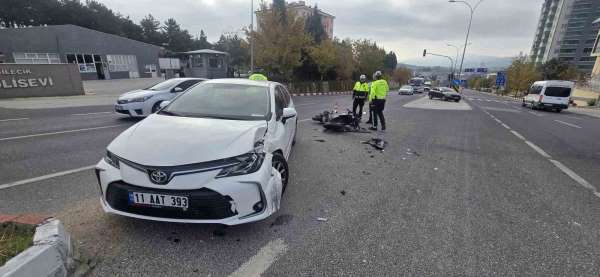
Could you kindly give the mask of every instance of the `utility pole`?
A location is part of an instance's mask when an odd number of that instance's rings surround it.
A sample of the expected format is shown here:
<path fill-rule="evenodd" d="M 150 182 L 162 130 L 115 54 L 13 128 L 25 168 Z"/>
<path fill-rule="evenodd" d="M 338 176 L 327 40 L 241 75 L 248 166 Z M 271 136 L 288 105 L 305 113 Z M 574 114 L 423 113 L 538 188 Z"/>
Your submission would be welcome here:
<path fill-rule="evenodd" d="M 483 1 L 484 0 L 479 0 L 475 6 L 471 6 L 470 2 L 465 1 L 449 0 L 450 3 L 462 3 L 469 7 L 470 11 L 470 15 L 469 22 L 466 35 L 464 48 L 463 49 L 463 53 L 460 65 L 459 78 L 462 83 L 462 73 L 464 60 L 469 37 L 474 13 L 477 8 Z"/>
<path fill-rule="evenodd" d="M 254 70 L 254 0 L 251 0 L 251 16 L 250 35 L 250 48 L 251 48 L 250 52 L 251 59 L 250 64 L 251 62 L 250 69 L 253 74 Z"/>

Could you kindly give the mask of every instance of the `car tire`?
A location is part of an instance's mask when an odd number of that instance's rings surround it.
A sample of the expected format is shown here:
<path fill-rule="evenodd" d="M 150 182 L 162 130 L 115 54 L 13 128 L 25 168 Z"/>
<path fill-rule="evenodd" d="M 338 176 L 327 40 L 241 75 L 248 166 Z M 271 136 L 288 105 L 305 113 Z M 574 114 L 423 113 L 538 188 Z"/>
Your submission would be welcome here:
<path fill-rule="evenodd" d="M 160 101 L 156 103 L 152 106 L 151 113 L 156 113 L 160 108 L 160 104 L 163 102 L 161 101 Z"/>
<path fill-rule="evenodd" d="M 273 168 L 274 168 L 281 174 L 282 182 L 282 194 L 286 189 L 289 182 L 289 173 L 288 166 L 287 162 L 282 154 L 278 152 L 277 152 L 273 154 L 272 163 Z"/>
<path fill-rule="evenodd" d="M 556 113 L 561 113 L 562 109 L 558 108 L 556 109 L 555 110 Z"/>

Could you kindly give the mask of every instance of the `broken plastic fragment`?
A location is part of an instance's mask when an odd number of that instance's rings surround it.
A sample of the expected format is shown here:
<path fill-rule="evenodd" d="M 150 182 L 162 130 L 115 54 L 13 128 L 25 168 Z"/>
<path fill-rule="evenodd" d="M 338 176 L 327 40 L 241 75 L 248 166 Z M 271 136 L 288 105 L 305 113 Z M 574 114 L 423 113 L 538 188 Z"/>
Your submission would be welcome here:
<path fill-rule="evenodd" d="M 318 220 L 316 221 L 324 222 L 329 221 L 327 220 L 329 219 L 320 217 L 316 219 Z"/>

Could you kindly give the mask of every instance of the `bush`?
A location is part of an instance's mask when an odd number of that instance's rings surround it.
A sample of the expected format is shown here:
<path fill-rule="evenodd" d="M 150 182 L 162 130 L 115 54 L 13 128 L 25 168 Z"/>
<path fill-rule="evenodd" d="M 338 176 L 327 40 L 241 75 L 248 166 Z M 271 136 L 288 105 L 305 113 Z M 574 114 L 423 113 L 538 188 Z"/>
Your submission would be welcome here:
<path fill-rule="evenodd" d="M 33 244 L 33 236 L 35 231 L 35 227 L 26 225 L 15 224 L 11 223 L 4 223 L 0 225 L 0 267 L 13 257 L 25 250 Z"/>
<path fill-rule="evenodd" d="M 596 106 L 597 102 L 597 99 L 592 99 L 588 100 L 587 104 L 589 105 L 587 106 Z"/>

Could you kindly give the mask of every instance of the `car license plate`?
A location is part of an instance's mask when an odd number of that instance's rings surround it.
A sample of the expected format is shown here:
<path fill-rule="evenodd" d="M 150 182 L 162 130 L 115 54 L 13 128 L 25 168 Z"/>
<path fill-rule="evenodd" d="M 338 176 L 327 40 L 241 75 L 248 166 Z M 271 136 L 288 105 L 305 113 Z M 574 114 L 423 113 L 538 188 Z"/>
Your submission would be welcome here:
<path fill-rule="evenodd" d="M 180 208 L 184 210 L 188 210 L 189 204 L 188 197 L 176 196 L 157 194 L 149 193 L 129 192 L 129 203 L 135 205 L 158 206 L 165 207 Z"/>
<path fill-rule="evenodd" d="M 123 106 L 119 105 L 115 105 L 115 109 L 118 110 L 124 110 Z"/>

